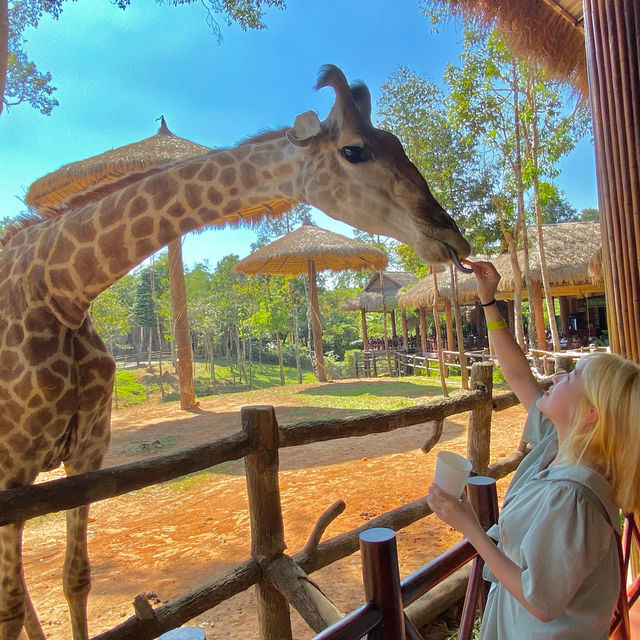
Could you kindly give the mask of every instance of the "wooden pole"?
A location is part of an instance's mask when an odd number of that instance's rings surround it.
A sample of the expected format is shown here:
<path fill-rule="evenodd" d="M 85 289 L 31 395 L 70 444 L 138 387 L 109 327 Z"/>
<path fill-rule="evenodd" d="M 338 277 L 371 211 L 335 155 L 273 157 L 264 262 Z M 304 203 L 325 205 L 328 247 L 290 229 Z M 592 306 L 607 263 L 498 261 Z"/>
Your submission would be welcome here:
<path fill-rule="evenodd" d="M 507 300 L 507 310 L 508 324 L 509 330 L 512 336 L 515 336 L 515 317 L 514 300 Z"/>
<path fill-rule="evenodd" d="M 184 410 L 192 408 L 195 404 L 195 391 L 193 369 L 193 354 L 188 319 L 186 299 L 186 289 L 182 253 L 182 239 L 179 238 L 168 244 L 169 274 L 175 344 L 175 351 L 179 384 L 180 408 Z"/>
<path fill-rule="evenodd" d="M 315 262 L 308 259 L 307 264 L 309 281 L 312 322 L 312 328 L 316 369 L 316 374 L 318 381 L 323 382 L 327 381 L 323 354 L 322 333 L 322 328 L 317 291 Z"/>
<path fill-rule="evenodd" d="M 382 622 L 375 637 L 381 640 L 402 640 L 406 639 L 404 613 L 400 585 L 396 540 L 394 531 L 386 528 L 372 528 L 360 534 L 360 546 L 362 557 L 362 567 L 366 601 L 374 602 L 382 613 Z"/>
<path fill-rule="evenodd" d="M 533 284 L 533 299 L 532 303 L 535 308 L 535 327 L 538 349 L 546 350 L 546 335 L 543 311 L 542 284 L 536 280 Z"/>
<path fill-rule="evenodd" d="M 601 221 L 603 264 L 609 335 L 612 351 L 640 363 L 640 53 L 640 8 L 636 0 L 583 0 L 588 77 L 594 129 L 599 202 Z"/>
<path fill-rule="evenodd" d="M 243 431 L 257 449 L 245 457 L 245 466 L 251 528 L 251 555 L 259 564 L 266 564 L 281 555 L 286 548 L 278 482 L 278 428 L 274 408 L 269 406 L 242 407 L 241 416 Z M 292 636 L 288 602 L 273 584 L 267 580 L 260 580 L 256 586 L 256 591 L 260 640 L 291 640 Z"/>
<path fill-rule="evenodd" d="M 472 636 L 473 627 L 478 606 L 482 615 L 485 606 L 490 584 L 482 579 L 482 571 L 485 563 L 479 555 L 473 559 L 473 564 L 465 598 L 458 635 L 459 640 L 469 640 Z M 498 521 L 498 507 L 496 481 L 492 478 L 484 476 L 470 477 L 467 483 L 467 491 L 469 500 L 477 515 L 481 525 L 486 530 Z"/>
<path fill-rule="evenodd" d="M 567 337 L 569 336 L 568 311 L 568 301 L 566 296 L 560 296 L 558 299 L 559 303 L 561 322 L 561 333 Z"/>
<path fill-rule="evenodd" d="M 489 362 L 477 362 L 472 365 L 471 376 L 471 390 L 481 389 L 487 392 L 487 401 L 482 403 L 469 413 L 468 423 L 467 456 L 471 462 L 473 471 L 478 475 L 485 475 L 490 462 L 490 442 L 492 409 L 493 405 L 492 398 L 493 384 L 492 380 L 493 370 L 493 364 Z"/>
<path fill-rule="evenodd" d="M 409 349 L 409 344 L 408 325 L 407 320 L 406 309 L 403 308 L 401 318 L 402 322 L 403 342 L 403 346 L 407 353 Z"/>
<path fill-rule="evenodd" d="M 390 318 L 391 326 L 392 338 L 395 340 L 397 337 L 396 319 L 395 314 L 395 312 L 392 308 L 390 311 Z"/>
<path fill-rule="evenodd" d="M 452 351 L 456 350 L 453 328 L 452 305 L 451 300 L 445 299 L 444 303 L 445 311 L 446 339 L 447 340 L 446 349 Z"/>
<path fill-rule="evenodd" d="M 363 341 L 363 350 L 368 352 L 369 348 L 368 337 L 367 331 L 366 312 L 364 308 L 361 308 L 361 325 Z"/>
<path fill-rule="evenodd" d="M 433 276 L 434 288 L 433 313 L 437 350 L 440 377 L 442 392 L 445 397 L 448 396 L 448 392 L 446 382 L 446 377 L 444 363 L 444 359 L 438 309 L 439 298 L 438 297 L 438 287 L 437 274 L 433 265 L 431 268 Z"/>
<path fill-rule="evenodd" d="M 419 322 L 420 328 L 421 346 L 423 354 L 427 352 L 427 340 L 426 317 L 426 309 L 420 305 L 419 310 Z"/>
<path fill-rule="evenodd" d="M 456 326 L 459 359 L 461 370 L 461 383 L 463 389 L 469 389 L 467 365 L 467 360 L 465 350 L 461 312 L 460 308 L 458 290 L 458 281 L 456 269 L 451 264 L 450 269 L 451 288 L 454 293 L 453 300 L 453 308 Z"/>

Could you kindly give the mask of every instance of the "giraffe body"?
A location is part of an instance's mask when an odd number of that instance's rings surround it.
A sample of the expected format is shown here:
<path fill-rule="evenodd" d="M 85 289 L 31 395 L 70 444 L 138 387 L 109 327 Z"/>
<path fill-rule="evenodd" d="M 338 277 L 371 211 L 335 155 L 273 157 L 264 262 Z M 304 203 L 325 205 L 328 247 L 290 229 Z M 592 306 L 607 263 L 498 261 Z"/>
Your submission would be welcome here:
<path fill-rule="evenodd" d="M 327 119 L 321 123 L 312 111 L 298 116 L 293 127 L 257 137 L 231 149 L 217 150 L 137 177 L 94 202 L 83 200 L 70 201 L 60 215 L 22 228 L 11 237 L 0 254 L 0 456 L 0 490 L 32 483 L 39 472 L 64 464 L 68 475 L 99 469 L 108 448 L 110 412 L 115 365 L 87 316 L 91 300 L 151 254 L 182 235 L 207 224 L 224 224 L 245 209 L 275 201 L 306 202 L 366 231 L 391 235 L 414 246 L 423 258 L 432 262 L 448 261 L 451 251 L 463 258 L 470 249 L 455 225 L 431 195 L 426 182 L 406 157 L 396 137 L 373 128 L 370 121 L 370 100 L 363 84 L 350 88 L 339 69 L 326 66 L 318 86 L 333 86 L 337 100 Z M 26 619 L 30 638 L 44 637 L 34 621 L 22 577 L 21 550 L 22 524 L 0 527 L 0 640 L 16 640 Z M 70 608 L 74 640 L 87 640 L 86 602 L 91 581 L 86 545 L 87 507 L 67 512 L 67 550 L 62 580 Z"/>

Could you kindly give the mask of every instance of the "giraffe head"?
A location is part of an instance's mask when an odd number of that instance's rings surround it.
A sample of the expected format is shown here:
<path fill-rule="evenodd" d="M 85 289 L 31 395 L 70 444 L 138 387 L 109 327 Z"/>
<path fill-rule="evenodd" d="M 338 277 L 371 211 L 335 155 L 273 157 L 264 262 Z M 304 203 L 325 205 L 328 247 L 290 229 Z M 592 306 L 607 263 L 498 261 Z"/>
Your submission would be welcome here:
<path fill-rule="evenodd" d="M 453 220 L 433 197 L 426 181 L 407 156 L 399 140 L 391 133 L 375 128 L 371 121 L 371 98 L 367 88 L 362 82 L 350 86 L 341 70 L 332 65 L 326 65 L 321 70 L 316 88 L 333 87 L 337 98 L 327 118 L 321 122 L 313 111 L 300 114 L 286 134 L 289 141 L 300 148 L 305 158 L 301 185 L 306 201 L 324 211 L 330 216 L 372 233 L 390 236 L 413 247 L 422 259 L 429 263 L 439 263 L 453 260 L 460 269 L 459 259 L 470 254 L 470 247 Z"/>

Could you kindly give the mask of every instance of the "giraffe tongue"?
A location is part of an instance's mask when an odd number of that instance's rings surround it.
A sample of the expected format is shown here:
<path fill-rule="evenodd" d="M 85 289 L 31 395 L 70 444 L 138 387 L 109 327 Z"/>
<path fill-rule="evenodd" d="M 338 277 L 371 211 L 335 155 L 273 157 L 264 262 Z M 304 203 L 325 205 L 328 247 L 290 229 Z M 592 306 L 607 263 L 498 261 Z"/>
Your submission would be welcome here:
<path fill-rule="evenodd" d="M 452 247 L 447 244 L 446 247 L 450 257 L 457 269 L 465 273 L 473 273 L 472 269 L 464 266 L 461 262 L 457 254 Z"/>

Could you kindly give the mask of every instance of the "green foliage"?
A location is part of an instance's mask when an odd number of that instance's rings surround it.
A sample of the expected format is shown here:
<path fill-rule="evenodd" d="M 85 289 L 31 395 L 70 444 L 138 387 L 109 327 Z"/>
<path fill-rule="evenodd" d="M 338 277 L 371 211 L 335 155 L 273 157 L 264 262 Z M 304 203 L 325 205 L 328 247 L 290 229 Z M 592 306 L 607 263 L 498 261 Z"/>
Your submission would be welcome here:
<path fill-rule="evenodd" d="M 598 209 L 590 208 L 584 208 L 580 213 L 580 220 L 585 222 L 590 221 L 600 221 L 600 213 Z"/>
<path fill-rule="evenodd" d="M 132 275 L 126 275 L 101 294 L 92 302 L 89 313 L 96 329 L 107 346 L 112 351 L 120 336 L 128 334 L 131 329 L 131 311 L 135 303 L 137 284 L 136 278 Z"/>
<path fill-rule="evenodd" d="M 133 319 L 138 326 L 153 328 L 157 326 L 160 309 L 159 301 L 168 289 L 168 267 L 165 253 L 164 259 L 155 260 L 151 265 L 143 267 L 139 272 L 139 278 L 133 310 Z"/>
<path fill-rule="evenodd" d="M 9 2 L 8 11 L 9 27 L 7 67 L 5 71 L 0 64 L 0 73 L 6 73 L 6 85 L 4 89 L 4 95 L 0 96 L 0 111 L 3 104 L 9 107 L 25 102 L 45 115 L 49 115 L 58 102 L 53 96 L 56 88 L 51 85 L 52 76 L 48 73 L 40 73 L 23 48 L 25 43 L 24 32 L 28 27 L 36 27 L 45 12 L 51 14 L 56 20 L 61 10 L 62 0 L 49 0 L 45 2 L 41 0 L 14 0 Z M 7 52 L 0 52 L 0 61 Z"/>
<path fill-rule="evenodd" d="M 382 95 L 379 102 L 381 119 L 380 126 L 394 132 L 401 140 L 409 157 L 424 175 L 436 199 L 454 218 L 477 252 L 483 244 L 497 238 L 497 228 L 492 225 L 490 199 L 494 189 L 492 171 L 477 146 L 473 130 L 463 126 L 456 120 L 457 114 L 448 107 L 448 100 L 441 88 L 402 65 L 382 87 Z M 415 270 L 415 260 L 408 251 L 403 251 L 403 265 L 405 269 Z"/>

